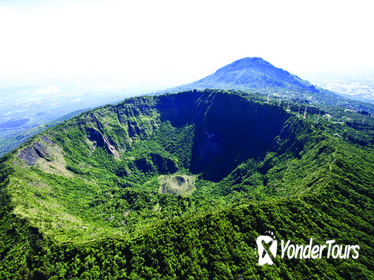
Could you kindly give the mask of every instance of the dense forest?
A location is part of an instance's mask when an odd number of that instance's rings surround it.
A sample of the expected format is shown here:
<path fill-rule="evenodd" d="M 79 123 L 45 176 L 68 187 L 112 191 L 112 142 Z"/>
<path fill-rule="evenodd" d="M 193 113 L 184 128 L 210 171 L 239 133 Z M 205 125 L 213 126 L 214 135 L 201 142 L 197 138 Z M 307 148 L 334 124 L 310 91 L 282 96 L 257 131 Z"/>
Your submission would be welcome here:
<path fill-rule="evenodd" d="M 33 137 L 20 147 L 0 158 L 0 232 L 0 279 L 301 279 L 374 279 L 374 152 L 374 120 L 367 111 L 316 104 L 301 100 L 268 99 L 266 95 L 236 91 L 213 90 L 195 91 L 131 98 L 117 105 L 107 105 L 74 117 Z M 277 240 L 290 240 L 297 244 L 308 244 L 311 237 L 317 245 L 333 239 L 339 244 L 360 246 L 358 259 L 336 259 L 324 257 L 315 259 L 291 259 L 276 257 L 273 265 L 259 265 L 256 238 L 271 230 Z"/>

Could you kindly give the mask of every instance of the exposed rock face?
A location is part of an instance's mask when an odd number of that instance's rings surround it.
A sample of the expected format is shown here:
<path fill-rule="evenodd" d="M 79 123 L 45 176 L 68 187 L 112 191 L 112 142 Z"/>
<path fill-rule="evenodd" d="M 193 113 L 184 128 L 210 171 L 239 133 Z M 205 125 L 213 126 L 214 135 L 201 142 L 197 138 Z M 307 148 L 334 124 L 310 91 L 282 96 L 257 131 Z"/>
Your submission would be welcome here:
<path fill-rule="evenodd" d="M 17 157 L 23 161 L 29 166 L 38 166 L 42 170 L 48 173 L 55 174 L 62 174 L 66 176 L 71 176 L 70 172 L 66 168 L 66 166 L 61 147 L 60 147 L 45 136 L 41 136 L 39 140 L 21 150 L 17 156 Z"/>
<path fill-rule="evenodd" d="M 112 155 L 117 159 L 119 159 L 119 154 L 116 149 L 111 143 L 109 138 L 104 138 L 104 142 L 105 142 L 107 148 Z"/>
<path fill-rule="evenodd" d="M 53 158 L 52 154 L 47 150 L 47 145 L 41 142 L 36 142 L 31 145 L 20 151 L 18 155 L 18 157 L 30 166 L 34 166 L 39 159 L 42 158 L 50 162 Z M 42 138 L 44 142 L 49 144 L 50 145 L 54 145 L 47 137 L 43 136 Z"/>
<path fill-rule="evenodd" d="M 39 157 L 35 150 L 33 146 L 29 146 L 19 152 L 18 157 L 30 166 L 34 166 L 39 158 Z"/>
<path fill-rule="evenodd" d="M 46 146 L 47 145 L 40 143 L 42 142 L 35 142 L 33 145 L 33 147 L 38 155 L 38 156 L 47 160 L 47 161 L 51 161 L 52 159 L 52 155 L 47 151 Z"/>
<path fill-rule="evenodd" d="M 94 143 L 93 147 L 94 149 L 97 147 L 105 147 L 114 157 L 118 159 L 119 158 L 119 154 L 116 149 L 111 142 L 109 138 L 110 137 L 104 137 L 101 132 L 93 128 L 89 128 L 86 130 L 87 134 L 87 139 Z"/>
<path fill-rule="evenodd" d="M 101 133 L 97 130 L 92 128 L 88 128 L 86 131 L 87 133 L 87 137 L 90 141 L 94 142 L 94 146 L 97 147 L 103 147 L 105 146 L 105 142 Z"/>
<path fill-rule="evenodd" d="M 50 139 L 45 136 L 42 136 L 40 137 L 45 143 L 50 144 L 54 144 Z"/>

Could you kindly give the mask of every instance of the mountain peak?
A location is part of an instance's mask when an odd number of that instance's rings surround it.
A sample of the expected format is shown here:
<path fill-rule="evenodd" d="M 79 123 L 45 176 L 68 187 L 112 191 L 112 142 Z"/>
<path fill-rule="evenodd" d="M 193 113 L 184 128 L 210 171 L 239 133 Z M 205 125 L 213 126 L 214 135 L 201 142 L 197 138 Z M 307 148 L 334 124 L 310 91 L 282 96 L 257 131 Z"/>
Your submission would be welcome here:
<path fill-rule="evenodd" d="M 241 69 L 257 67 L 263 65 L 263 66 L 268 65 L 266 66 L 271 66 L 271 64 L 263 59 L 259 57 L 246 57 L 235 61 L 230 64 L 229 64 L 218 70 L 219 71 L 223 69 L 237 69 L 237 70 Z"/>
<path fill-rule="evenodd" d="M 334 93 L 316 87 L 307 81 L 302 79 L 297 76 L 292 74 L 285 70 L 276 67 L 260 57 L 246 57 L 235 61 L 219 69 L 214 73 L 197 81 L 171 89 L 171 91 L 180 91 L 198 89 L 215 89 L 240 90 L 249 91 L 267 94 L 271 93 L 275 93 L 283 95 L 288 95 L 303 99 L 313 100 L 324 103 L 330 103 L 332 98 L 336 100 L 341 100 L 341 97 Z"/>
<path fill-rule="evenodd" d="M 260 57 L 246 57 L 235 61 L 219 69 L 214 73 L 200 80 L 188 85 L 188 87 L 205 88 L 223 88 L 228 89 L 243 88 L 247 88 L 252 90 L 268 92 L 270 88 L 273 92 L 298 91 L 317 91 L 310 83 L 299 78 L 280 68 L 274 66 Z"/>
<path fill-rule="evenodd" d="M 236 63 L 248 64 L 263 63 L 269 64 L 269 63 L 260 57 L 247 57 L 240 59 L 233 62 L 233 64 Z"/>
<path fill-rule="evenodd" d="M 179 90 L 201 89 L 208 88 L 233 89 L 247 90 L 265 93 L 273 92 L 283 94 L 290 92 L 296 93 L 301 97 L 304 93 L 308 95 L 313 94 L 316 98 L 320 98 L 314 94 L 326 94 L 326 91 L 321 91 L 307 81 L 301 79 L 295 75 L 291 74 L 285 70 L 276 67 L 260 57 L 246 57 L 235 61 L 219 69 L 214 73 L 202 79 L 186 85 L 176 88 Z"/>

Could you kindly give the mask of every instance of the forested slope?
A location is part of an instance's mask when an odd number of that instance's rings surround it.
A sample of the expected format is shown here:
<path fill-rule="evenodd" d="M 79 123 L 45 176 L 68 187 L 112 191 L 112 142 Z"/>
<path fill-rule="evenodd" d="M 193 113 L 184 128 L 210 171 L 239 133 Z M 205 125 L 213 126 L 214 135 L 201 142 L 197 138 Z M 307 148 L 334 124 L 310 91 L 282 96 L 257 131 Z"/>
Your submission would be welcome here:
<path fill-rule="evenodd" d="M 84 279 L 125 278 L 166 279 L 288 279 L 369 279 L 374 277 L 373 203 L 374 159 L 370 139 L 360 142 L 351 140 L 361 139 L 363 129 L 334 123 L 322 117 L 317 124 L 313 116 L 303 119 L 274 104 L 267 104 L 257 95 L 209 90 L 149 97 L 131 98 L 115 106 L 106 106 L 84 113 L 40 134 L 1 159 L 1 231 L 0 278 L 63 279 L 78 277 Z M 276 240 L 290 240 L 298 244 L 307 244 L 312 237 L 318 245 L 335 238 L 337 244 L 357 244 L 361 247 L 359 259 L 283 259 L 277 256 L 274 265 L 258 266 L 256 238 L 269 231 L 273 232 Z M 179 186 L 168 185 L 174 195 L 166 193 L 164 182 L 178 175 L 189 180 L 185 190 Z M 344 131 L 346 137 L 337 137 Z"/>

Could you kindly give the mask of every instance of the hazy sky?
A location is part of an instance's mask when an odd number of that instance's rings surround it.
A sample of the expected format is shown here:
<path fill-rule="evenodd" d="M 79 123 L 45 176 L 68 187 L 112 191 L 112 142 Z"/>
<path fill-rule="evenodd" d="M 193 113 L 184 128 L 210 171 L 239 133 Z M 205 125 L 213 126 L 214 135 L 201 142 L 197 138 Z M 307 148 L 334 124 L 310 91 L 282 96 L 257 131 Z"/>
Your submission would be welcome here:
<path fill-rule="evenodd" d="M 208 1 L 120 0 L 66 0 L 56 1 L 0 0 L 0 81 L 14 80 L 23 83 L 34 80 L 40 81 L 53 78 L 70 79 L 86 77 L 113 77 L 126 85 L 141 84 L 176 85 L 193 81 L 212 73 L 219 68 L 237 59 L 245 57 L 259 56 L 273 64 L 301 77 L 307 72 L 350 70 L 374 67 L 374 43 L 372 29 L 374 25 L 373 6 L 372 1 L 328 1 L 249 1 Z"/>

